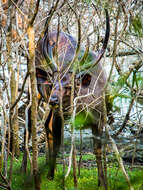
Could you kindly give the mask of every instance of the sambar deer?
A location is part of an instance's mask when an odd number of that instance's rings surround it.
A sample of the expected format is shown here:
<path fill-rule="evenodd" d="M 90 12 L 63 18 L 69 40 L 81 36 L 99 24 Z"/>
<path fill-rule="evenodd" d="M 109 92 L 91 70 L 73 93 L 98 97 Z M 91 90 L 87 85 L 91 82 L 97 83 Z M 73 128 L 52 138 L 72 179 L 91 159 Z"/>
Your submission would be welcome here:
<path fill-rule="evenodd" d="M 104 119 L 105 115 L 104 110 L 104 89 L 106 82 L 106 75 L 103 67 L 100 61 L 103 56 L 108 44 L 109 36 L 110 32 L 110 28 L 109 17 L 106 9 L 106 29 L 105 36 L 101 50 L 97 52 L 90 51 L 80 48 L 80 49 L 76 56 L 77 45 L 78 45 L 75 39 L 70 35 L 66 33 L 54 31 L 55 32 L 47 32 L 38 44 L 36 51 L 36 57 L 35 57 L 37 85 L 40 96 L 50 105 L 50 112 L 46 120 L 45 125 L 46 133 L 49 147 L 49 176 L 52 180 L 54 177 L 54 171 L 56 163 L 56 159 L 60 146 L 61 142 L 61 138 L 62 120 L 59 109 L 62 103 L 62 109 L 64 118 L 66 119 L 68 114 L 71 110 L 71 98 L 73 87 L 74 86 L 73 100 L 77 97 L 76 107 L 76 116 L 75 121 L 81 114 L 84 121 L 79 125 L 82 125 L 82 128 L 91 128 L 94 139 L 94 150 L 96 155 L 96 159 L 98 170 L 99 183 L 106 188 L 104 171 L 102 163 L 102 145 L 101 141 L 104 123 Z M 73 75 L 74 77 L 74 84 L 73 81 Z M 77 59 L 74 58 L 77 56 Z"/>

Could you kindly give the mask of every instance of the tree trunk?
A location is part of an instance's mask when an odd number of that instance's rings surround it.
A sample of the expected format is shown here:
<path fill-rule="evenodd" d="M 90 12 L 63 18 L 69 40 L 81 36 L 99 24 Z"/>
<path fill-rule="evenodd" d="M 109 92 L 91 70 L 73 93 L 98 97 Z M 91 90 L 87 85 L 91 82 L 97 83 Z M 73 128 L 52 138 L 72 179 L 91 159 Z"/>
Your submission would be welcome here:
<path fill-rule="evenodd" d="M 34 42 L 35 38 L 35 33 L 33 27 L 30 25 L 27 30 L 27 32 L 29 40 L 29 55 L 28 70 L 30 74 L 31 88 L 32 95 L 31 102 L 31 123 L 32 135 L 32 139 L 33 157 L 33 172 L 35 184 L 35 188 L 36 190 L 40 190 L 40 178 L 38 172 L 38 161 L 37 163 L 38 155 L 37 137 L 37 132 L 36 128 L 37 124 L 37 88 L 35 70 L 35 46 Z"/>
<path fill-rule="evenodd" d="M 12 110 L 11 112 L 10 110 L 9 120 L 11 133 L 10 138 L 11 139 L 10 142 L 11 143 L 10 146 L 10 150 L 12 153 L 10 164 L 9 177 L 9 181 L 11 184 L 12 178 L 13 166 L 13 162 L 15 154 L 15 133 L 16 121 L 17 123 L 15 116 L 14 110 Z M 11 72 L 10 82 L 11 98 L 11 104 L 12 106 L 15 101 L 16 99 L 16 87 L 15 74 L 13 69 L 11 65 L 10 67 L 10 74 Z"/>
<path fill-rule="evenodd" d="M 80 171 L 82 159 L 82 130 L 80 130 L 80 156 L 78 166 L 78 176 L 80 176 Z"/>
<path fill-rule="evenodd" d="M 73 146 L 73 172 L 74 182 L 74 186 L 75 190 L 77 190 L 78 185 L 77 174 L 76 170 L 77 168 L 76 155 L 76 151 L 74 143 Z"/>

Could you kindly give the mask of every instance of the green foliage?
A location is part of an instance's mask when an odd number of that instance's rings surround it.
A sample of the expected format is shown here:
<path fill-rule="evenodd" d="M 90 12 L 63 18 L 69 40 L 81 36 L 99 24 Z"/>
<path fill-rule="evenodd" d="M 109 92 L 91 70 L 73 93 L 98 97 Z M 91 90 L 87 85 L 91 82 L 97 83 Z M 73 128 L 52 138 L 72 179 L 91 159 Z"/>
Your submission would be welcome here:
<path fill-rule="evenodd" d="M 82 0 L 82 2 L 87 3 L 88 3 L 88 4 L 92 2 L 92 0 Z"/>
<path fill-rule="evenodd" d="M 80 113 L 76 115 L 74 122 L 73 120 L 73 125 L 75 128 L 75 129 L 79 130 L 77 129 L 82 129 L 86 126 L 90 126 L 92 122 L 94 119 L 94 117 L 92 113 L 88 111 L 86 112 L 82 111 L 84 112 L 80 112 Z"/>
<path fill-rule="evenodd" d="M 139 89 L 143 89 L 143 76 L 142 72 L 140 72 L 136 74 L 136 84 Z"/>
<path fill-rule="evenodd" d="M 114 110 L 119 110 L 119 107 L 117 106 L 118 102 L 124 100 L 124 102 L 129 103 L 129 101 L 132 97 L 133 93 L 133 91 L 130 91 L 133 89 L 137 91 L 139 90 L 143 90 L 143 77 L 142 72 L 134 72 L 127 80 L 128 73 L 124 74 L 126 75 L 119 76 L 117 80 L 115 80 L 113 79 L 114 82 L 111 83 L 111 89 L 110 93 L 107 97 L 107 105 L 110 104 L 114 107 Z M 128 86 L 127 84 L 128 82 Z"/>
<path fill-rule="evenodd" d="M 132 27 L 135 33 L 141 37 L 143 37 L 143 26 L 142 19 L 140 15 L 136 15 L 136 16 L 132 21 Z"/>
<path fill-rule="evenodd" d="M 78 72 L 82 72 L 86 71 L 91 68 L 92 68 L 95 62 L 95 58 L 93 53 L 91 52 L 86 51 L 83 49 L 81 49 L 77 60 L 74 62 L 74 67 L 76 68 L 73 68 L 77 71 L 78 69 Z"/>
<path fill-rule="evenodd" d="M 107 110 L 111 110 L 111 107 L 114 111 L 118 111 L 121 109 L 116 105 L 118 105 L 118 101 L 121 101 L 123 99 L 130 99 L 131 97 L 130 92 L 126 85 L 127 78 L 127 74 L 121 76 L 120 75 L 116 81 L 113 77 L 112 82 L 110 85 L 110 95 L 109 93 L 106 97 Z"/>
<path fill-rule="evenodd" d="M 113 111 L 119 111 L 120 109 L 118 105 L 120 100 L 120 106 L 122 105 L 121 102 L 123 101 L 127 103 L 128 104 L 130 99 L 133 97 L 133 89 L 137 91 L 143 89 L 143 77 L 142 72 L 138 72 L 136 71 L 132 73 L 128 79 L 128 73 L 124 73 L 126 74 L 120 76 L 116 79 L 115 79 L 116 77 L 112 79 L 111 87 L 110 90 L 110 94 L 107 95 L 106 100 L 107 104 L 107 108 L 113 106 L 111 107 L 115 110 Z"/>
<path fill-rule="evenodd" d="M 127 79 L 126 76 L 127 75 L 121 75 L 123 76 L 118 76 L 120 77 L 116 80 L 118 81 L 112 82 L 111 86 L 112 84 L 112 90 L 111 88 L 112 92 L 112 98 L 118 97 L 117 96 L 121 93 L 119 93 L 122 88 L 123 88 L 125 84 Z"/>
<path fill-rule="evenodd" d="M 89 68 L 93 66 L 94 62 L 92 61 L 94 61 L 93 56 L 91 52 L 89 52 L 88 55 L 85 60 L 81 61 L 80 64 L 80 70 L 83 71 L 87 70 L 87 68 Z M 81 53 L 81 55 L 82 55 L 82 54 Z"/>

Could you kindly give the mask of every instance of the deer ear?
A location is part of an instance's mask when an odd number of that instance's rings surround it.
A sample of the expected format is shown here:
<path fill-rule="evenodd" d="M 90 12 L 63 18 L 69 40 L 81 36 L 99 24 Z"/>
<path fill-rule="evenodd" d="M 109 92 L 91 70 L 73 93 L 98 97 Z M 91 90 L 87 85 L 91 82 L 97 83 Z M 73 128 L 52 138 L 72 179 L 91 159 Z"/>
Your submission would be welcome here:
<path fill-rule="evenodd" d="M 36 73 L 37 83 L 45 83 L 47 81 L 48 77 L 48 73 L 44 70 L 40 68 L 36 67 Z"/>

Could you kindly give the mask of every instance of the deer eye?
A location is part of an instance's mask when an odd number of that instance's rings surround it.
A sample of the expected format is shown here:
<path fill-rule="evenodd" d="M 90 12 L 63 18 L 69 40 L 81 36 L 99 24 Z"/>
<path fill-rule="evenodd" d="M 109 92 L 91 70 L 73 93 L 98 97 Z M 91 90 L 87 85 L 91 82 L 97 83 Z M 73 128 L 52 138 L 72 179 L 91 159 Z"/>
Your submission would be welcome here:
<path fill-rule="evenodd" d="M 90 74 L 86 74 L 82 76 L 82 80 L 81 83 L 83 88 L 87 88 L 90 84 L 91 80 L 91 75 Z"/>

